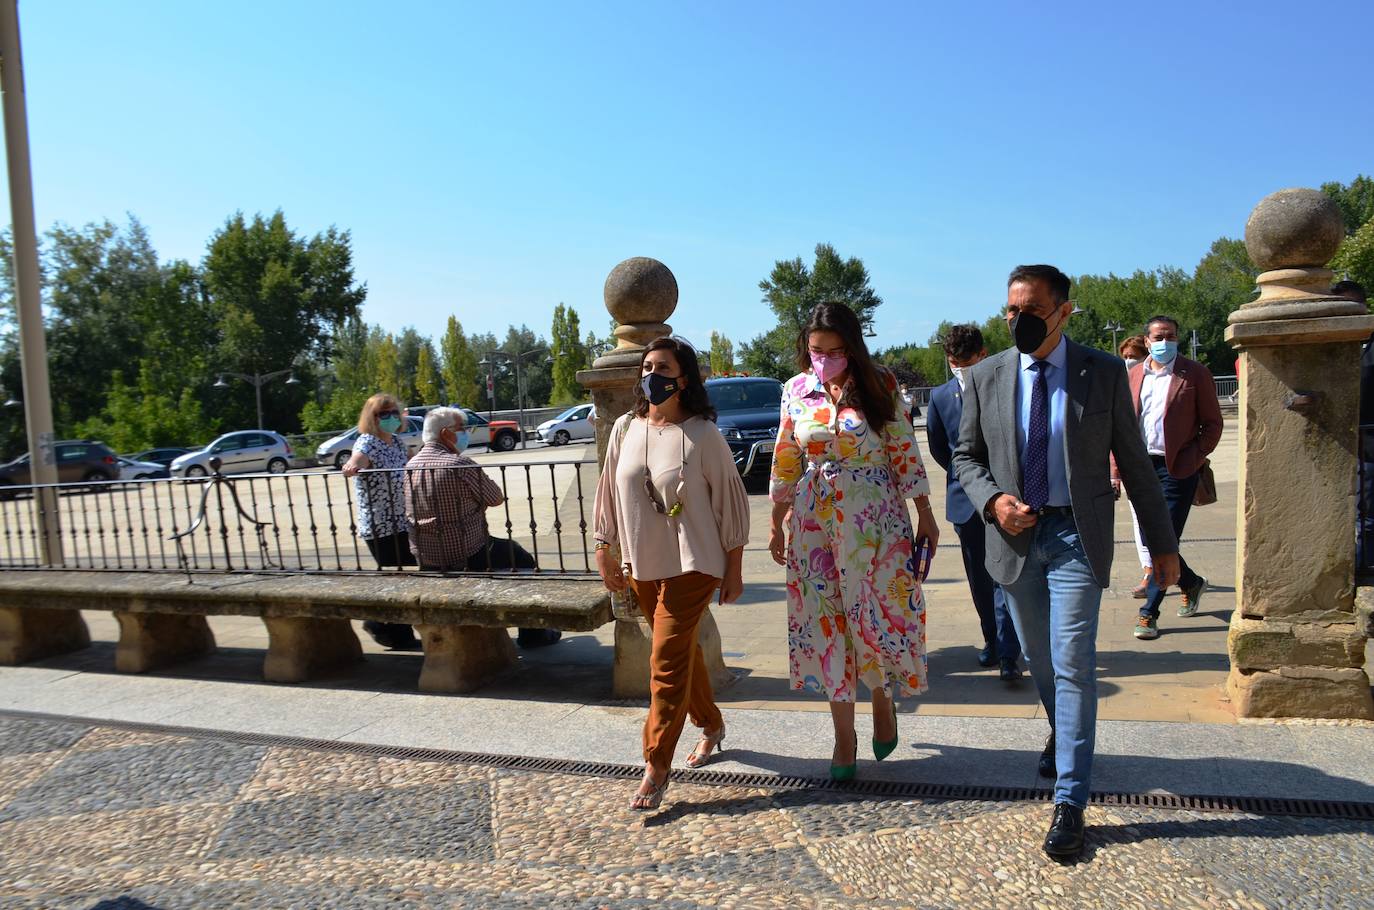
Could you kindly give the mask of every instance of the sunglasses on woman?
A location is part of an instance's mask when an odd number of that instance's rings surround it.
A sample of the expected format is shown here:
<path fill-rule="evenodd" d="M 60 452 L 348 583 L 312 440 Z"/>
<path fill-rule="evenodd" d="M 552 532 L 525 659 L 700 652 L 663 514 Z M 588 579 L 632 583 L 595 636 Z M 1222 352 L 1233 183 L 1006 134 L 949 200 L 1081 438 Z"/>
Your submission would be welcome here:
<path fill-rule="evenodd" d="M 399 418 L 401 416 L 399 411 L 394 409 L 379 411 L 377 414 L 378 419 L 384 419 L 390 417 L 395 417 Z"/>

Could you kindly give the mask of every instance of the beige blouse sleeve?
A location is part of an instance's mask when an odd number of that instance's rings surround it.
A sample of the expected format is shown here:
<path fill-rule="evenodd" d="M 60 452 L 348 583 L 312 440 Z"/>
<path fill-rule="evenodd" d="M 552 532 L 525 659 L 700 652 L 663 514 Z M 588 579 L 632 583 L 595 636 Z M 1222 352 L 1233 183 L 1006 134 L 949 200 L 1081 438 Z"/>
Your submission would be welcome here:
<path fill-rule="evenodd" d="M 618 419 L 612 430 L 594 499 L 593 536 L 596 541 L 614 546 L 618 545 L 618 533 L 615 477 L 620 453 L 620 444 L 625 433 L 621 424 L 631 419 L 631 415 L 626 414 Z"/>
<path fill-rule="evenodd" d="M 702 454 L 702 466 L 710 491 L 712 507 L 723 549 L 727 552 L 748 544 L 750 525 L 749 500 L 729 448 L 714 424 L 709 424 L 710 432 L 705 434 L 700 447 Z"/>

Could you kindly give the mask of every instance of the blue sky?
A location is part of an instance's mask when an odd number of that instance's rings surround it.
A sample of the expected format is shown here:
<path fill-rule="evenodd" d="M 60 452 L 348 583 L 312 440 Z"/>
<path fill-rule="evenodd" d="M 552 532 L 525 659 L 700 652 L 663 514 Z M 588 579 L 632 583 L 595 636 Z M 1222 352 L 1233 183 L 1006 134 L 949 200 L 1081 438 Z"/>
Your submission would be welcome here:
<path fill-rule="evenodd" d="M 1120 273 L 1167 264 L 1191 268 L 1218 235 L 1239 236 L 1251 207 L 1269 191 L 1374 173 L 1374 84 L 1361 38 L 1374 31 L 1374 4 L 1233 2 L 1114 4 L 559 3 L 105 3 L 24 0 L 21 8 L 38 225 L 138 216 L 163 257 L 200 260 L 208 237 L 230 213 L 281 210 L 300 233 L 335 225 L 352 231 L 357 275 L 370 287 L 365 317 L 395 331 L 408 324 L 436 336 L 452 313 L 470 330 L 501 332 L 514 321 L 547 335 L 553 305 L 566 301 L 601 335 L 608 325 L 600 294 L 607 271 L 629 255 L 656 256 L 673 268 L 682 293 L 673 328 L 702 343 L 714 328 L 741 342 L 772 326 L 756 285 L 779 258 L 806 257 L 821 240 L 864 260 L 881 297 L 877 346 L 924 340 L 941 319 L 984 318 L 1004 302 L 1004 275 L 1016 262 L 1052 261 L 1071 273 Z"/>

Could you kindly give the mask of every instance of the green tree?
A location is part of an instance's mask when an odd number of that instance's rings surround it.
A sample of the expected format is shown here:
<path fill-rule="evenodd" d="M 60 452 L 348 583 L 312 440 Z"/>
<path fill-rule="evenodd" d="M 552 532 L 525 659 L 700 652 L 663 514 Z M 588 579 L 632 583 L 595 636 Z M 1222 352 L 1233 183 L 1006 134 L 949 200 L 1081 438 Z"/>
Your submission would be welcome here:
<path fill-rule="evenodd" d="M 1330 266 L 1339 276 L 1358 282 L 1370 292 L 1374 292 L 1374 219 L 1371 219 L 1344 240 Z"/>
<path fill-rule="evenodd" d="M 395 338 L 398 350 L 399 375 L 401 379 L 400 389 L 397 393 L 404 403 L 434 403 L 421 400 L 417 388 L 419 357 L 420 351 L 426 340 L 412 327 L 406 327 Z"/>
<path fill-rule="evenodd" d="M 441 399 L 440 385 L 441 381 L 431 342 L 427 338 L 420 347 L 417 357 L 416 376 L 415 383 L 417 396 L 421 404 L 432 404 L 439 403 Z"/>
<path fill-rule="evenodd" d="M 118 451 L 130 452 L 149 447 L 172 445 L 195 445 L 207 443 L 220 432 L 218 421 L 205 415 L 193 389 L 171 390 L 156 379 L 156 366 L 144 361 L 136 382 L 126 382 L 122 371 L 116 370 L 112 375 L 105 404 L 101 414 L 78 423 L 75 431 L 84 438 L 100 439 Z"/>
<path fill-rule="evenodd" d="M 462 328 L 461 324 L 455 316 L 450 316 L 447 322 L 446 330 L 440 342 L 440 352 L 442 356 L 442 375 L 447 403 L 480 410 L 485 403 L 485 395 L 479 395 L 477 353 L 470 343 Z"/>
<path fill-rule="evenodd" d="M 293 233 L 280 210 L 268 218 L 256 214 L 251 221 L 236 212 L 212 238 L 201 269 L 220 337 L 210 360 L 212 369 L 261 374 L 294 366 L 303 359 L 327 359 L 335 330 L 347 320 L 357 315 L 367 290 L 354 279 L 350 234 L 332 227 L 307 239 Z M 268 426 L 289 430 L 311 392 L 305 386 L 275 385 L 264 390 L 263 401 Z M 240 382 L 224 394 L 217 407 L 229 426 L 249 426 L 254 419 L 253 389 Z"/>
<path fill-rule="evenodd" d="M 1337 182 L 1324 183 L 1320 189 L 1334 200 L 1341 209 L 1347 235 L 1352 235 L 1374 217 L 1374 179 L 1364 175 L 1358 175 L 1348 186 Z"/>
<path fill-rule="evenodd" d="M 400 349 L 394 336 L 379 329 L 374 329 L 374 338 L 371 343 L 374 360 L 373 386 L 379 390 L 401 398 L 405 385 L 405 378 L 401 373 Z"/>
<path fill-rule="evenodd" d="M 861 260 L 855 257 L 843 259 L 829 243 L 816 245 L 814 263 L 809 269 L 800 258 L 777 261 L 769 277 L 758 284 L 766 302 L 779 322 L 776 327 L 741 346 L 741 356 L 745 366 L 751 373 L 784 379 L 795 372 L 795 354 L 798 337 L 815 306 L 824 301 L 839 301 L 851 307 L 858 316 L 865 332 L 871 331 L 874 312 L 883 301 L 869 285 L 869 275 Z"/>
<path fill-rule="evenodd" d="M 588 348 L 582 343 L 578 313 L 560 302 L 555 308 L 552 327 L 549 356 L 554 360 L 551 369 L 551 387 L 548 401 L 550 405 L 574 404 L 583 401 L 587 393 L 576 379 L 576 373 L 589 367 Z"/>
<path fill-rule="evenodd" d="M 710 372 L 714 375 L 721 375 L 734 371 L 734 347 L 730 339 L 718 332 L 713 331 L 710 336 L 709 363 Z"/>
<path fill-rule="evenodd" d="M 497 374 L 498 401 L 510 401 L 513 407 L 518 404 L 515 392 L 516 384 L 514 358 L 522 353 L 529 354 L 520 360 L 519 377 L 524 393 L 525 406 L 529 408 L 542 407 L 548 405 L 553 381 L 547 342 L 524 325 L 508 327 L 507 336 L 498 349 L 511 356 L 508 363 L 511 367 Z"/>

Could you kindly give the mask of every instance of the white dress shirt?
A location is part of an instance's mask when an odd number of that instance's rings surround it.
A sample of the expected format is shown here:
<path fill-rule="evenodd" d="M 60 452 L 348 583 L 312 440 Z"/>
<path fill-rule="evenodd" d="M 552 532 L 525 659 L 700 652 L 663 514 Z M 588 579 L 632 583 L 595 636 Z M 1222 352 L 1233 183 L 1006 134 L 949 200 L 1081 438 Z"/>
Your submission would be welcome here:
<path fill-rule="evenodd" d="M 1148 454 L 1162 456 L 1166 454 L 1163 422 L 1175 361 L 1159 366 L 1158 370 L 1151 370 L 1152 359 L 1144 363 L 1140 394 L 1140 424 Z"/>

